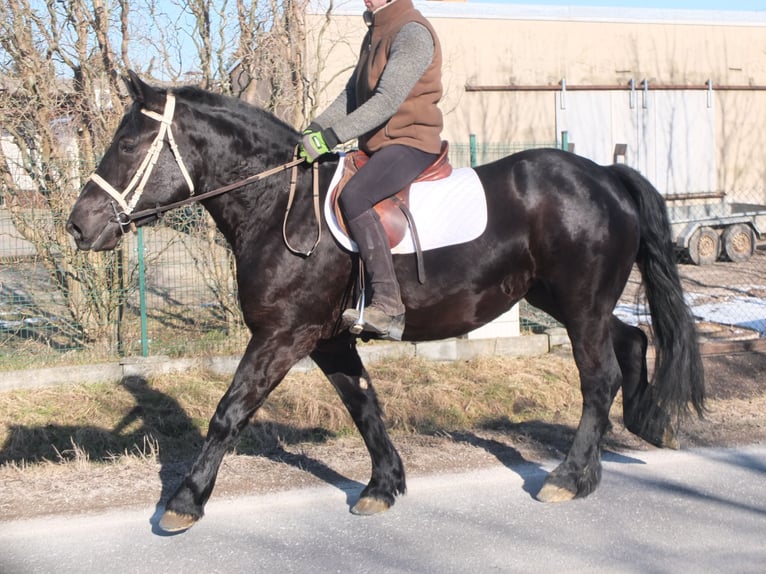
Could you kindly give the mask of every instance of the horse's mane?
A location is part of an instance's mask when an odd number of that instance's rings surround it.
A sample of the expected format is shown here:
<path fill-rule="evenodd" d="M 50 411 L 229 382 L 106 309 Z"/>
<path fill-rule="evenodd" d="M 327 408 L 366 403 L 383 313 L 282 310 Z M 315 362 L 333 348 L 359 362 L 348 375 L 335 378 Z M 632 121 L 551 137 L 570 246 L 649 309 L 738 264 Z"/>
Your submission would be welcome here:
<path fill-rule="evenodd" d="M 173 91 L 179 98 L 191 103 L 229 110 L 234 115 L 251 118 L 255 121 L 260 119 L 277 125 L 292 132 L 296 132 L 295 128 L 272 113 L 259 106 L 251 104 L 245 101 L 235 97 L 209 91 L 196 86 L 188 85 L 173 89 Z"/>

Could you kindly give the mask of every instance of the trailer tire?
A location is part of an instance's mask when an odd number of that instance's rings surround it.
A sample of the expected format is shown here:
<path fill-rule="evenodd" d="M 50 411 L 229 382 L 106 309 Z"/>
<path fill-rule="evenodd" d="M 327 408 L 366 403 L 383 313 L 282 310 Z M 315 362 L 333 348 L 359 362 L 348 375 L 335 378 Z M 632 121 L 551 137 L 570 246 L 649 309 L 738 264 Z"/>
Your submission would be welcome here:
<path fill-rule="evenodd" d="M 755 247 L 755 237 L 752 228 L 746 224 L 739 223 L 731 225 L 725 228 L 722 235 L 722 242 L 724 254 L 729 261 L 736 262 L 742 262 L 747 260 L 753 255 Z"/>
<path fill-rule="evenodd" d="M 721 250 L 721 241 L 719 235 L 713 228 L 707 227 L 701 227 L 695 231 L 690 240 L 688 248 L 689 259 L 696 265 L 706 265 L 714 263 L 719 257 Z"/>

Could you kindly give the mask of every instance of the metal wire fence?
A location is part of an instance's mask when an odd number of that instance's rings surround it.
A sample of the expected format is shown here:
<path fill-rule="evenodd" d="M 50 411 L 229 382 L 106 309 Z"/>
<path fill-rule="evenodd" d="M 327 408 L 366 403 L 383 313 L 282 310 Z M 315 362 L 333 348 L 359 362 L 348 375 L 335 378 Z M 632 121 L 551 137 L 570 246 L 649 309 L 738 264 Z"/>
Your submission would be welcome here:
<path fill-rule="evenodd" d="M 4 369 L 23 368 L 33 365 L 108 360 L 128 356 L 240 353 L 247 339 L 238 306 L 232 259 L 228 248 L 205 213 L 200 209 L 178 210 L 168 215 L 161 224 L 124 237 L 119 250 L 108 254 L 88 254 L 87 264 L 70 272 L 84 282 L 87 293 L 82 301 L 73 303 L 67 289 L 71 282 L 61 281 L 59 269 L 38 254 L 33 244 L 19 233 L 8 210 L 0 209 L 0 363 Z M 85 280 L 91 266 L 113 267 L 117 270 L 105 281 Z M 51 215 L 41 210 L 28 209 L 22 215 L 29 224 L 42 226 Z M 86 327 L 99 312 L 109 321 L 101 330 Z M 73 314 L 72 305 L 77 305 L 79 314 Z"/>
<path fill-rule="evenodd" d="M 40 248 L 40 234 L 49 234 L 48 242 L 66 241 L 54 231 L 63 223 L 51 221 L 50 211 L 32 206 L 13 210 L 0 206 L 0 364 L 2 369 L 16 369 L 30 366 L 111 360 L 125 356 L 224 354 L 241 352 L 248 339 L 239 309 L 231 253 L 202 207 L 185 208 L 168 214 L 160 224 L 125 237 L 119 250 L 112 254 L 83 254 L 78 267 L 56 265 L 62 250 Z M 680 271 L 700 325 L 734 325 L 756 337 L 766 337 L 766 250 L 758 249 L 755 232 L 750 256 L 738 262 L 727 261 L 722 239 L 726 229 L 713 227 L 720 241 L 713 261 L 705 265 L 681 264 Z M 555 144 L 477 144 L 473 142 L 451 144 L 450 155 L 454 167 L 485 163 L 519 150 Z M 633 314 L 637 322 L 645 320 L 637 293 L 637 278 L 629 284 L 625 305 L 617 310 L 624 316 Z M 521 307 L 522 325 L 534 331 L 555 324 L 551 318 L 528 307 Z M 755 193 L 751 205 L 756 212 L 766 201 Z M 75 279 L 81 292 L 75 298 Z M 89 273 L 97 275 L 98 280 L 89 279 Z"/>

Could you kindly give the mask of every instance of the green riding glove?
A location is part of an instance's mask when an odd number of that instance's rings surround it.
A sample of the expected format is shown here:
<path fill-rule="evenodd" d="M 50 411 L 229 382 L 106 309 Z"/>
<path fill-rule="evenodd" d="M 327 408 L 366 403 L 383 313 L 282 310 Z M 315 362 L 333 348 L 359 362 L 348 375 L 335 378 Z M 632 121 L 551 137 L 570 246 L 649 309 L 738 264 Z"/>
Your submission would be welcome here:
<path fill-rule="evenodd" d="M 318 129 L 313 129 L 318 126 L 312 125 L 303 132 L 299 149 L 299 156 L 309 163 L 313 163 L 318 158 L 327 153 L 340 142 L 334 132 L 331 128 L 326 130 Z"/>

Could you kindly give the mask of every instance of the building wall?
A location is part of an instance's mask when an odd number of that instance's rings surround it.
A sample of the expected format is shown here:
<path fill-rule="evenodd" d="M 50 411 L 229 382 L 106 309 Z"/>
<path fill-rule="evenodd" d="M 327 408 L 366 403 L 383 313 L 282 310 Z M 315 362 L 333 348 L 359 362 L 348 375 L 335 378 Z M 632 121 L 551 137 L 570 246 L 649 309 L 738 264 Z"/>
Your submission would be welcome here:
<path fill-rule="evenodd" d="M 466 142 L 472 132 L 480 142 L 515 143 L 555 141 L 560 135 L 556 123 L 556 91 L 531 87 L 557 87 L 563 78 L 570 89 L 585 86 L 612 86 L 622 90 L 631 81 L 647 80 L 651 89 L 658 86 L 704 88 L 706 81 L 729 89 L 714 89 L 718 190 L 766 204 L 766 13 L 740 12 L 504 5 L 463 2 L 415 1 L 416 5 L 432 23 L 439 35 L 444 55 L 444 137 L 453 142 Z M 317 31 L 326 18 L 326 0 L 316 0 L 309 9 L 308 53 L 318 57 L 309 61 L 307 74 L 324 89 L 316 103 L 320 111 L 341 89 L 354 64 L 364 32 L 362 0 L 336 0 L 328 27 L 318 40 Z M 467 91 L 466 86 L 477 88 L 514 86 L 506 91 Z"/>

